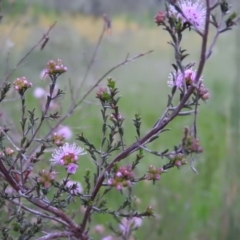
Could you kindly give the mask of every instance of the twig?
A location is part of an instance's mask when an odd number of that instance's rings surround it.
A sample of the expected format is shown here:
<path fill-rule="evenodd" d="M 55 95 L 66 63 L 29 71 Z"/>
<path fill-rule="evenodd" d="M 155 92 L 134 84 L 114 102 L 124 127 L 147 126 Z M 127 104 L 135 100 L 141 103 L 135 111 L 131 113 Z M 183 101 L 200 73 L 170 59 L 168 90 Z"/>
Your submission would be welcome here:
<path fill-rule="evenodd" d="M 65 231 L 61 232 L 50 233 L 44 236 L 37 239 L 38 240 L 45 240 L 58 239 L 63 237 L 67 237 L 69 238 L 75 235 L 71 232 Z"/>
<path fill-rule="evenodd" d="M 21 149 L 15 145 L 15 144 L 4 130 L 1 126 L 0 128 L 0 132 L 4 135 L 14 148 L 17 152 L 20 152 Z"/>
<path fill-rule="evenodd" d="M 39 41 L 39 42 L 32 47 L 25 55 L 25 56 L 21 58 L 15 67 L 7 73 L 2 82 L 3 85 L 10 77 L 15 71 L 19 66 L 32 52 L 33 51 L 41 44 L 42 44 L 43 40 L 44 42 L 45 40 L 48 36 L 50 32 L 54 27 L 56 24 L 56 22 L 54 22 L 49 28 L 48 30 Z"/>
<path fill-rule="evenodd" d="M 218 27 L 217 30 L 217 31 L 209 48 L 206 54 L 206 59 L 207 59 L 211 56 L 212 52 L 212 50 L 214 46 L 215 45 L 218 38 L 221 32 L 221 28 L 220 30 L 224 17 L 224 15 L 222 12 L 220 22 Z"/>
<path fill-rule="evenodd" d="M 32 213 L 37 216 L 41 216 L 41 217 L 53 220 L 62 224 L 66 226 L 67 224 L 67 223 L 58 218 L 56 218 L 56 217 L 44 214 L 31 208 L 29 208 L 25 206 L 20 203 L 10 199 L 7 200 L 11 202 L 12 202 L 12 203 L 17 205 L 29 212 Z"/>
<path fill-rule="evenodd" d="M 84 84 L 87 78 L 91 68 L 94 63 L 97 53 L 102 41 L 105 31 L 105 25 L 102 30 L 97 43 L 90 61 L 87 67 L 87 69 L 84 76 L 82 81 L 81 82 L 77 92 L 78 92 L 76 96 L 76 100 L 79 96 L 80 94 L 80 90 L 81 91 Z"/>

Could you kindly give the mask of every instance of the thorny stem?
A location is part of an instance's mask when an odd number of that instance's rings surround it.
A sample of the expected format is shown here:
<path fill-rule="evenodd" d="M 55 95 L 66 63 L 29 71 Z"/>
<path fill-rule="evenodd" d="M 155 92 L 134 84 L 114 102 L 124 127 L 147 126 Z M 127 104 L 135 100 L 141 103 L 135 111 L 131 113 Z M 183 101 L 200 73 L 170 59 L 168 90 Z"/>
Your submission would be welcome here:
<path fill-rule="evenodd" d="M 154 128 L 143 137 L 139 140 L 134 143 L 129 147 L 115 157 L 114 159 L 108 166 L 98 179 L 97 183 L 94 188 L 92 194 L 91 201 L 95 201 L 94 200 L 100 189 L 105 178 L 105 172 L 109 173 L 115 163 L 120 161 L 125 158 L 145 144 L 154 136 L 158 134 L 162 129 L 178 115 L 180 111 L 187 101 L 192 94 L 196 86 L 191 86 L 183 97 L 181 101 L 174 111 L 169 117 L 164 119 L 163 121 L 159 121 Z M 208 35 L 209 29 L 210 7 L 210 0 L 206 0 L 206 7 L 207 9 L 206 14 L 205 27 L 204 32 L 202 36 L 202 40 L 201 53 L 200 60 L 196 75 L 195 82 L 198 83 L 204 67 L 206 59 L 205 57 L 207 46 Z M 92 206 L 88 206 L 85 213 L 81 226 L 81 231 L 84 232 L 90 213 L 91 215 Z"/>

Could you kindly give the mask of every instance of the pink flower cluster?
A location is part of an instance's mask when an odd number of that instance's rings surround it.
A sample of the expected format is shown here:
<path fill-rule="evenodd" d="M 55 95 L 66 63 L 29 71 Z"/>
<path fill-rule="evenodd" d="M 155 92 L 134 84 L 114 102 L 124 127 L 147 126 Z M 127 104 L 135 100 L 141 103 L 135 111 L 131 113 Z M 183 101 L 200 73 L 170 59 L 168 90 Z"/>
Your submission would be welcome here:
<path fill-rule="evenodd" d="M 134 177 L 131 166 L 128 166 L 124 167 L 119 167 L 114 176 L 114 178 L 112 178 L 108 179 L 108 185 L 116 187 L 117 190 L 122 190 L 123 187 L 128 187 L 132 185 L 132 181 Z"/>
<path fill-rule="evenodd" d="M 184 154 L 180 153 L 176 153 L 178 154 L 173 154 L 168 157 L 173 161 L 175 166 L 178 168 L 179 168 L 183 165 L 187 164 L 187 161 Z"/>
<path fill-rule="evenodd" d="M 44 169 L 40 172 L 39 173 L 39 178 L 38 176 L 37 181 L 41 184 L 46 188 L 49 188 L 51 184 L 54 180 L 56 175 L 56 172 L 54 171 L 48 171 Z"/>
<path fill-rule="evenodd" d="M 191 68 L 188 69 L 185 69 L 183 73 L 179 71 L 176 71 L 170 74 L 168 82 L 167 82 L 169 87 L 174 87 L 175 85 L 178 89 L 179 88 L 183 87 L 184 81 L 187 87 L 195 83 L 196 74 L 196 70 L 194 70 Z M 199 80 L 199 82 L 201 82 L 203 81 L 203 77 L 201 76 Z"/>
<path fill-rule="evenodd" d="M 198 138 L 195 138 L 195 137 L 191 130 L 187 127 L 185 128 L 184 129 L 184 137 L 182 139 L 182 146 L 184 151 L 191 153 L 199 153 L 203 152 L 203 148 L 201 146 Z"/>
<path fill-rule="evenodd" d="M 52 157 L 50 161 L 54 164 L 65 166 L 67 173 L 72 174 L 74 174 L 76 171 L 78 167 L 77 162 L 80 155 L 85 155 L 86 153 L 83 148 L 76 146 L 76 144 L 74 142 L 73 144 L 65 143 L 65 144 L 57 149 L 53 152 Z"/>
<path fill-rule="evenodd" d="M 146 179 L 149 180 L 153 180 L 155 181 L 160 179 L 160 175 L 164 172 L 164 169 L 162 168 L 157 168 L 152 165 L 149 166 L 148 174 L 146 175 Z"/>
<path fill-rule="evenodd" d="M 28 88 L 32 87 L 32 83 L 27 80 L 26 77 L 20 77 L 22 78 L 17 78 L 13 83 L 15 91 L 16 89 L 19 92 L 25 92 Z"/>
<path fill-rule="evenodd" d="M 61 60 L 59 59 L 58 59 L 55 61 L 52 60 L 48 62 L 47 67 L 45 74 L 50 75 L 57 75 L 55 74 L 59 75 L 65 72 L 67 72 L 67 67 L 63 65 Z"/>

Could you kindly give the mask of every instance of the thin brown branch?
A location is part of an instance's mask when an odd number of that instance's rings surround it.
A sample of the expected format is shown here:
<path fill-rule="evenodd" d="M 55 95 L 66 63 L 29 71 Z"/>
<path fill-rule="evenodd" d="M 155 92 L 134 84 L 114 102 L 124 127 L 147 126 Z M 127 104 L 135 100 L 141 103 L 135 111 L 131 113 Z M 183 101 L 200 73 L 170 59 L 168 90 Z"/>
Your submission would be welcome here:
<path fill-rule="evenodd" d="M 90 70 L 92 67 L 96 58 L 97 53 L 101 44 L 105 31 L 105 25 L 102 30 L 96 45 L 94 50 L 93 53 L 93 54 L 89 63 L 87 67 L 87 69 L 84 76 L 82 81 L 81 82 L 77 92 L 78 92 L 76 96 L 76 100 L 79 97 L 81 90 L 89 74 Z"/>
<path fill-rule="evenodd" d="M 49 240 L 54 239 L 65 238 L 69 238 L 75 235 L 71 232 L 65 231 L 61 232 L 59 232 L 49 233 L 44 236 L 41 237 L 36 240 Z"/>
<path fill-rule="evenodd" d="M 54 27 L 56 24 L 56 22 L 54 22 L 49 28 L 48 30 L 36 44 L 21 58 L 15 67 L 8 72 L 5 76 L 2 82 L 3 85 L 11 76 L 20 65 L 37 47 L 43 43 L 48 36 L 50 32 Z"/>
<path fill-rule="evenodd" d="M 34 208 L 29 208 L 25 206 L 20 203 L 10 199 L 7 200 L 14 204 L 33 214 L 36 216 L 39 216 L 43 218 L 50 219 L 54 221 L 58 222 L 66 226 L 67 226 L 67 223 L 58 218 L 55 217 L 50 215 L 47 215 L 33 209 Z"/>

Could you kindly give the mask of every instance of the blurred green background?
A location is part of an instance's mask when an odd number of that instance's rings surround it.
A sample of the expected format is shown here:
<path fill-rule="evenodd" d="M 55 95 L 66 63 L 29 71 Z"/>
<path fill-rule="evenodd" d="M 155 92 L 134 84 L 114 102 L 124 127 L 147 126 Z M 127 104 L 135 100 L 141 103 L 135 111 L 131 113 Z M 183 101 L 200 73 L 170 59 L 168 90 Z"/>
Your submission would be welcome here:
<path fill-rule="evenodd" d="M 105 34 L 93 66 L 81 91 L 81 96 L 101 76 L 110 68 L 125 59 L 127 54 L 131 56 L 151 50 L 154 52 L 114 71 L 109 76 L 116 80 L 122 97 L 120 104 L 122 113 L 125 118 L 125 140 L 128 146 L 134 141 L 135 137 L 132 119 L 135 113 L 140 113 L 143 118 L 142 134 L 149 130 L 166 106 L 167 94 L 170 90 L 166 83 L 174 57 L 172 49 L 167 43 L 170 39 L 168 35 L 154 24 L 154 17 L 158 10 L 164 8 L 159 1 L 129 0 L 112 1 L 108 0 L 40 0 L 6 0 L 2 2 L 2 18 L 0 26 L 1 65 L 0 72 L 2 78 L 41 37 L 53 22 L 58 21 L 50 36 L 50 40 L 42 52 L 38 47 L 14 73 L 10 80 L 25 75 L 35 86 L 47 86 L 46 82 L 40 80 L 40 73 L 50 59 L 61 58 L 70 71 L 60 78 L 59 85 L 68 92 L 69 78 L 74 85 L 79 86 L 83 77 L 102 29 L 102 14 L 105 13 L 112 18 L 112 34 Z M 149 204 L 155 209 L 156 217 L 149 219 L 145 218 L 142 226 L 136 235 L 137 239 L 186 240 L 240 240 L 240 188 L 239 129 L 240 33 L 238 25 L 232 32 L 227 32 L 221 36 L 203 73 L 205 86 L 210 89 L 211 99 L 200 107 L 198 126 L 199 139 L 205 151 L 193 164 L 200 174 L 195 174 L 188 165 L 179 169 L 170 169 L 155 186 L 144 182 L 134 188 L 134 193 L 141 201 L 138 207 L 144 211 Z M 83 105 L 64 123 L 77 132 L 84 131 L 86 136 L 94 143 L 98 143 L 101 136 L 101 118 L 99 106 L 93 92 Z M 184 126 L 191 126 L 193 119 L 189 117 L 176 118 L 170 125 L 171 131 L 161 135 L 159 139 L 149 146 L 154 150 L 161 151 L 180 143 Z M 198 61 L 200 46 L 200 37 L 193 32 L 185 32 L 183 44 L 190 54 L 186 61 Z M 0 123 L 12 126 L 18 121 L 16 113 L 20 105 L 16 99 L 4 103 L 3 107 L 7 113 Z M 165 161 L 147 154 L 139 166 L 139 174 L 146 172 L 149 165 L 162 166 Z M 72 178 L 83 182 L 83 171 L 92 164 L 86 160 L 81 163 L 79 173 Z M 110 204 L 113 208 L 122 200 L 116 190 L 109 195 Z M 28 93 L 28 108 L 32 109 L 39 102 L 33 96 L 34 87 Z M 67 109 L 67 102 L 71 99 L 67 93 L 62 102 L 62 112 Z M 101 225 L 110 218 L 97 216 L 95 221 Z M 231 2 L 240 10 L 239 1 Z M 214 36 L 214 29 L 211 29 L 210 39 Z M 47 160 L 42 164 L 49 165 Z M 101 239 L 96 235 L 94 239 Z M 101 85 L 107 84 L 105 80 Z"/>

